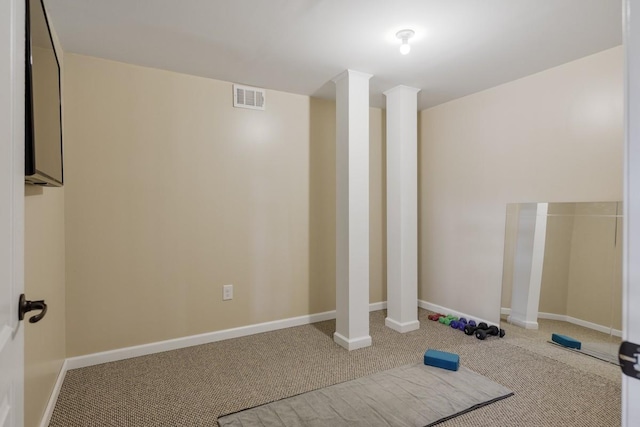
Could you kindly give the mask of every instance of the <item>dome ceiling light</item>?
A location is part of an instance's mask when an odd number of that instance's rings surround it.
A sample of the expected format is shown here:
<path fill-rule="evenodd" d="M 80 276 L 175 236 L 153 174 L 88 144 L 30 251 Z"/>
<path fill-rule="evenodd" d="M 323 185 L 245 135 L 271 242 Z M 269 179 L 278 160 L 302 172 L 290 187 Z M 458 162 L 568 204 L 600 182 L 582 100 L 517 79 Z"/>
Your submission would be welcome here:
<path fill-rule="evenodd" d="M 405 55 L 409 53 L 411 48 L 409 44 L 409 39 L 415 35 L 414 31 L 410 29 L 404 29 L 396 33 L 396 37 L 401 40 L 402 43 L 400 47 L 400 54 Z"/>

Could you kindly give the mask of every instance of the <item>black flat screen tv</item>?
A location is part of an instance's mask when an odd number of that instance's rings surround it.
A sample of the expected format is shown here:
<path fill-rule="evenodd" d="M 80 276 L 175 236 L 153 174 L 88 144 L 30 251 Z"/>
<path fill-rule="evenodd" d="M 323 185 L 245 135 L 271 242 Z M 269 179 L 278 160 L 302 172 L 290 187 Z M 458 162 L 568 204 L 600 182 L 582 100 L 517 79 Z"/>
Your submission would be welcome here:
<path fill-rule="evenodd" d="M 63 185 L 63 153 L 61 113 L 60 68 L 43 0 L 26 0 L 26 37 L 25 56 L 26 60 L 25 93 L 25 181 L 30 184 L 59 187 Z"/>

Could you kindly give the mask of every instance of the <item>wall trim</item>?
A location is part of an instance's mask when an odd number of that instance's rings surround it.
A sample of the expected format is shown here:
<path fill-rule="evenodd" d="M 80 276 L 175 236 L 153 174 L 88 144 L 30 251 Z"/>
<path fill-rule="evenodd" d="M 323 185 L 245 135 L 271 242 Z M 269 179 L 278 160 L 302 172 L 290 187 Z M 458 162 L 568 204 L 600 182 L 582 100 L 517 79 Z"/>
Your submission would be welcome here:
<path fill-rule="evenodd" d="M 622 331 L 617 329 L 576 318 L 566 315 L 561 315 L 550 313 L 544 313 L 539 313 L 539 318 L 546 319 L 559 320 L 563 320 L 569 323 L 584 327 L 601 332 L 607 334 L 612 334 L 613 336 L 620 337 L 622 336 Z"/>
<path fill-rule="evenodd" d="M 535 330 L 539 329 L 539 327 L 538 322 L 528 321 L 526 319 L 522 318 L 514 317 L 513 315 L 509 315 L 507 319 L 508 323 L 513 324 L 520 327 L 531 330 Z"/>
<path fill-rule="evenodd" d="M 569 316 L 555 313 L 539 312 L 538 314 L 538 318 L 543 319 L 552 320 L 563 321 L 570 322 L 568 320 Z"/>
<path fill-rule="evenodd" d="M 602 325 L 565 315 L 553 313 L 539 312 L 538 314 L 538 318 L 552 320 L 563 321 L 594 330 L 607 334 L 611 333 L 613 336 L 622 337 L 622 330 L 612 328 Z M 501 315 L 510 315 L 511 309 L 502 307 L 501 310 Z"/>
<path fill-rule="evenodd" d="M 68 358 L 64 360 L 41 421 L 40 427 L 48 426 L 65 377 L 68 370 L 75 369 L 167 351 L 257 334 L 267 332 L 329 320 L 335 319 L 337 313 L 333 310 L 325 312 L 273 321 L 207 333 L 107 351 Z M 581 326 L 607 333 L 611 332 L 615 336 L 621 337 L 622 331 L 614 329 L 568 316 L 549 313 L 539 313 L 539 318 L 557 320 L 563 320 Z M 422 300 L 418 300 L 418 307 L 431 311 L 463 317 L 492 325 L 496 323 L 484 319 Z M 368 304 L 370 312 L 382 310 L 387 308 L 387 301 Z M 504 315 L 509 315 L 511 310 L 507 308 L 501 308 L 500 313 Z"/>
<path fill-rule="evenodd" d="M 336 315 L 335 310 L 325 312 L 284 319 L 212 332 L 134 346 L 85 355 L 67 358 L 67 369 L 75 369 L 147 355 L 172 350 L 257 334 L 334 319 Z M 386 302 L 370 303 L 369 311 L 377 311 L 386 308 Z"/>
<path fill-rule="evenodd" d="M 67 358 L 64 364 L 64 374 L 66 370 L 75 369 L 111 362 L 198 345 L 206 344 L 229 339 L 241 337 L 329 320 L 335 319 L 337 313 L 333 310 L 325 312 L 301 316 L 234 328 L 151 343 Z M 418 307 L 435 312 L 440 312 L 470 319 L 474 319 L 478 322 L 484 322 L 490 325 L 496 323 L 469 314 L 454 310 L 422 300 L 418 300 Z M 387 301 L 369 304 L 369 312 L 387 309 Z"/>
<path fill-rule="evenodd" d="M 62 364 L 55 383 L 50 395 L 49 399 L 41 420 L 40 427 L 48 427 L 59 395 L 68 369 L 67 360 L 64 360 Z"/>
<path fill-rule="evenodd" d="M 409 332 L 420 329 L 420 324 L 418 320 L 407 322 L 402 323 L 394 320 L 389 317 L 385 318 L 385 326 L 390 328 L 400 333 L 404 333 Z"/>
<path fill-rule="evenodd" d="M 334 332 L 333 336 L 334 338 L 334 342 L 340 346 L 350 351 L 368 347 L 372 345 L 372 340 L 370 335 L 349 339 L 345 337 L 337 332 Z"/>
<path fill-rule="evenodd" d="M 387 302 L 385 301 L 381 301 L 383 302 L 371 303 L 369 305 L 369 310 L 370 312 L 382 310 L 387 308 Z"/>
<path fill-rule="evenodd" d="M 44 413 L 39 427 L 48 427 L 64 380 L 68 370 L 75 369 L 147 355 L 182 348 L 267 332 L 329 320 L 336 319 L 336 312 L 334 310 L 325 312 L 251 325 L 163 341 L 68 358 L 64 360 Z M 387 308 L 387 302 L 383 301 L 369 304 L 369 312 L 382 310 Z"/>
<path fill-rule="evenodd" d="M 489 325 L 494 325 L 499 326 L 494 322 L 483 319 L 475 316 L 451 309 L 422 300 L 418 300 L 418 307 L 431 311 L 438 313 L 447 314 L 452 314 L 458 317 L 464 317 L 469 320 L 472 319 L 476 321 L 477 323 L 481 322 L 485 322 Z"/>
<path fill-rule="evenodd" d="M 335 319 L 335 310 L 331 311 L 273 321 L 239 327 L 155 342 L 90 354 L 68 358 L 68 369 L 75 369 L 147 355 L 231 339 L 298 326 Z"/>

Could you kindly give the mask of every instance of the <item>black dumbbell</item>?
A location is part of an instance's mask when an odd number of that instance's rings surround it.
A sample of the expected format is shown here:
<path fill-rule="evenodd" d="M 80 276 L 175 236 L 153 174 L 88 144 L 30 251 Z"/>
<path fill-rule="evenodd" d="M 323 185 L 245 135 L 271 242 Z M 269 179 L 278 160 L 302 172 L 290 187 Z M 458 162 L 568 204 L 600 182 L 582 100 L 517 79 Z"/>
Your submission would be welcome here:
<path fill-rule="evenodd" d="M 468 324 L 464 327 L 464 331 L 466 335 L 473 335 L 477 329 L 485 329 L 489 326 L 484 322 L 480 322 L 477 326 L 469 324 Z"/>
<path fill-rule="evenodd" d="M 487 335 L 498 336 L 501 338 L 505 336 L 505 332 L 504 329 L 499 329 L 496 325 L 492 325 L 486 328 L 477 328 L 475 331 L 475 335 L 477 339 L 482 340 L 486 339 Z"/>

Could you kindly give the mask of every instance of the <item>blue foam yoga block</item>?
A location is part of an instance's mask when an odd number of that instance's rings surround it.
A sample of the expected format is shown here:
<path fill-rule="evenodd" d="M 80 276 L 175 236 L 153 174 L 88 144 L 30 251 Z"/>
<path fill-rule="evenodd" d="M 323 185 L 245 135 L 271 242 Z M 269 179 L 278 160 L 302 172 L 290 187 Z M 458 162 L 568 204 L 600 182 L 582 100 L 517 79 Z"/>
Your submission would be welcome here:
<path fill-rule="evenodd" d="M 437 367 L 454 371 L 457 371 L 459 367 L 459 355 L 451 353 L 430 349 L 428 349 L 424 355 L 424 364 L 427 365 Z"/>
<path fill-rule="evenodd" d="M 567 347 L 575 349 L 581 349 L 581 342 L 571 337 L 570 337 L 563 335 L 553 333 L 552 336 L 552 341 L 559 344 L 564 346 Z"/>

